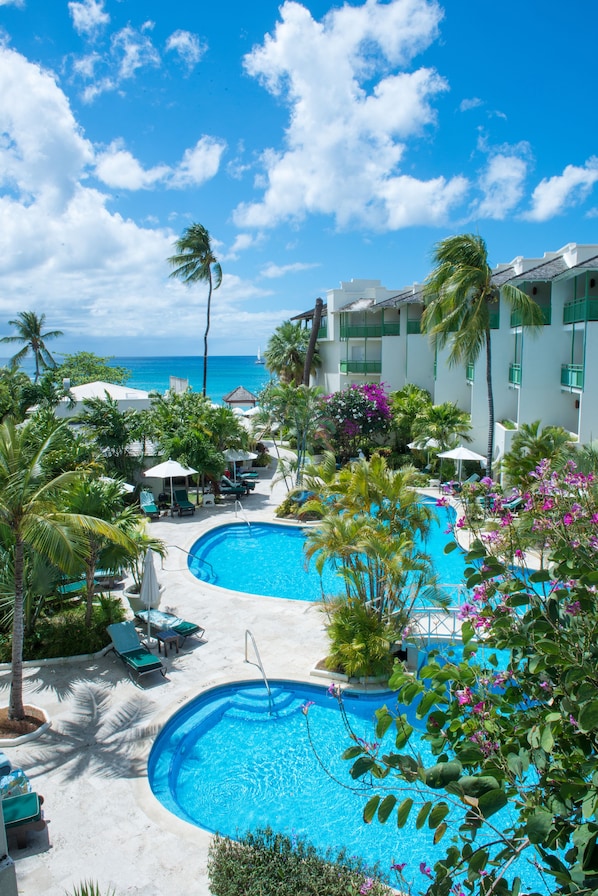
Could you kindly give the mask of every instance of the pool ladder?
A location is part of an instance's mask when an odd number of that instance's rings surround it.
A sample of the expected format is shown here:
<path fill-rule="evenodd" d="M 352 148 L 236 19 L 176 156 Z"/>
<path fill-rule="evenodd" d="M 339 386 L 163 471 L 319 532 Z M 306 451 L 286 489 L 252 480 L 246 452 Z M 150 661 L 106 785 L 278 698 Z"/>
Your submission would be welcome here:
<path fill-rule="evenodd" d="M 245 662 L 254 664 L 260 669 L 267 692 L 268 696 L 268 709 L 270 716 L 273 711 L 273 701 L 270 686 L 267 679 L 261 658 L 257 646 L 255 639 L 252 633 L 249 629 L 246 629 L 245 634 Z M 248 659 L 248 642 L 251 639 L 257 662 L 253 662 Z"/>

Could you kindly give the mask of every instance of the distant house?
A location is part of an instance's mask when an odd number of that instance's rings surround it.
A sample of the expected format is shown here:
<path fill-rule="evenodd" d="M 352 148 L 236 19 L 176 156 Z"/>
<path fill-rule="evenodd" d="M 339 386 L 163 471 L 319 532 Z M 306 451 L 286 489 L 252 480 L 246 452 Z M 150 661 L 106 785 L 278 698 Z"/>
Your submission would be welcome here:
<path fill-rule="evenodd" d="M 121 385 L 117 385 L 101 381 L 97 381 L 70 388 L 69 393 L 74 402 L 74 405 L 67 396 L 61 400 L 55 410 L 56 417 L 61 419 L 75 417 L 84 411 L 84 404 L 86 400 L 98 398 L 105 400 L 107 396 L 116 402 L 120 412 L 128 409 L 137 410 L 149 409 L 150 405 L 149 392 Z"/>
<path fill-rule="evenodd" d="M 246 410 L 255 407 L 258 402 L 258 397 L 241 385 L 223 397 L 223 400 L 229 408 L 233 409 L 237 408 L 241 410 Z"/>

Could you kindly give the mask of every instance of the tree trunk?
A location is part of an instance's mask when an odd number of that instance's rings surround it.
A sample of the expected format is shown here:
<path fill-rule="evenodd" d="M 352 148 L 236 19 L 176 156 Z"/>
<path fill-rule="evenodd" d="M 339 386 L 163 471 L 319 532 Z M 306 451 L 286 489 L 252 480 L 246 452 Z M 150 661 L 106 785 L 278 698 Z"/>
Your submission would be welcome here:
<path fill-rule="evenodd" d="M 209 281 L 209 289 L 206 316 L 206 327 L 204 335 L 204 347 L 203 370 L 203 386 L 202 391 L 203 397 L 206 397 L 207 391 L 207 372 L 208 350 L 208 335 L 210 327 L 211 300 L 212 294 L 212 278 L 210 272 Z"/>
<path fill-rule="evenodd" d="M 314 314 L 312 324 L 312 328 L 305 358 L 302 384 L 309 387 L 310 379 L 310 373 L 313 361 L 321 319 L 322 314 L 323 302 L 322 298 L 317 298 L 315 303 Z"/>
<path fill-rule="evenodd" d="M 486 330 L 486 374 L 488 401 L 488 436 L 486 466 L 486 476 L 492 477 L 492 466 L 494 442 L 494 406 L 492 380 L 491 361 L 491 337 L 489 325 Z"/>
<path fill-rule="evenodd" d="M 15 543 L 15 555 L 14 584 L 15 588 L 12 639 L 12 663 L 11 667 L 12 677 L 9 706 L 9 720 L 22 720 L 25 714 L 23 703 L 23 652 L 24 630 L 24 589 L 23 585 L 24 573 L 24 545 L 22 540 L 17 536 Z"/>

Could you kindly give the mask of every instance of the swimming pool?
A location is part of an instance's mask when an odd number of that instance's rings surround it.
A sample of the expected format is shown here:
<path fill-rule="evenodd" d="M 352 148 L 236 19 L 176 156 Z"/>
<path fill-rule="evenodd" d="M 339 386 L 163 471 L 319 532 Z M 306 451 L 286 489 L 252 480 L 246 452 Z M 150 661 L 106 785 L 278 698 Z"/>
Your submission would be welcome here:
<path fill-rule="evenodd" d="M 370 867 L 379 862 L 380 873 L 388 875 L 393 862 L 408 862 L 404 877 L 418 884 L 425 884 L 418 867 L 422 861 L 431 866 L 444 852 L 444 842 L 435 847 L 432 830 L 425 826 L 417 831 L 414 817 L 400 830 L 391 818 L 386 825 L 363 823 L 362 811 L 370 792 L 365 784 L 350 779 L 350 763 L 339 758 L 350 743 L 337 702 L 324 687 L 282 680 L 270 681 L 274 712 L 269 716 L 267 693 L 262 683 L 250 682 L 225 685 L 203 693 L 173 716 L 156 739 L 149 758 L 148 773 L 150 786 L 157 799 L 175 815 L 206 830 L 235 838 L 258 828 L 272 827 L 275 831 L 309 840 L 322 852 L 329 848 L 336 854 L 344 847 L 349 855 L 360 856 Z M 394 693 L 345 696 L 345 707 L 356 735 L 372 741 L 374 711 L 386 702 L 390 709 L 396 707 Z M 537 875 L 522 862 L 523 891 L 538 887 Z M 417 748 L 426 766 L 435 763 L 426 741 L 418 741 Z M 307 724 L 302 708 L 308 701 L 314 701 L 309 710 L 309 729 L 320 760 L 310 746 Z M 509 826 L 505 810 L 493 817 L 500 830 Z"/>
<path fill-rule="evenodd" d="M 314 602 L 322 599 L 322 588 L 327 595 L 342 593 L 344 586 L 341 578 L 330 565 L 325 567 L 321 581 L 313 562 L 306 566 L 304 547 L 306 537 L 304 529 L 278 523 L 253 523 L 239 522 L 216 527 L 203 536 L 191 547 L 188 559 L 189 569 L 199 580 L 238 592 Z M 452 537 L 446 530 L 454 518 L 454 510 L 449 507 L 434 507 L 437 518 L 432 523 L 429 535 L 422 547 L 433 556 L 435 570 L 441 583 L 457 587 L 463 581 L 465 564 L 463 551 L 457 550 L 445 555 L 444 547 Z"/>

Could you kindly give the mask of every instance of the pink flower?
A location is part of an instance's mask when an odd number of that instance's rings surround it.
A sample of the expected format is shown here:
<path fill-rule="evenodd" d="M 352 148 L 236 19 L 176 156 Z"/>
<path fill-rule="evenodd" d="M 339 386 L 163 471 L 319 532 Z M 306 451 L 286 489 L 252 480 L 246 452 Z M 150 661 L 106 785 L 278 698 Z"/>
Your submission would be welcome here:
<path fill-rule="evenodd" d="M 471 703 L 471 691 L 469 687 L 460 690 L 456 690 L 455 694 L 456 694 L 458 701 L 459 705 L 467 705 Z"/>
<path fill-rule="evenodd" d="M 302 710 L 303 714 L 307 716 L 309 709 L 311 705 L 314 705 L 314 701 L 308 701 L 302 706 Z"/>
<path fill-rule="evenodd" d="M 573 524 L 574 520 L 574 516 L 570 513 L 568 513 L 564 515 L 563 519 L 563 523 L 565 526 L 569 526 Z"/>
<path fill-rule="evenodd" d="M 421 873 L 429 877 L 432 877 L 432 873 L 430 867 L 427 866 L 425 862 L 421 862 L 419 867 Z"/>
<path fill-rule="evenodd" d="M 407 863 L 403 862 L 405 863 L 396 863 L 391 865 L 391 870 L 398 871 L 396 872 L 401 873 L 404 869 L 405 868 Z"/>

